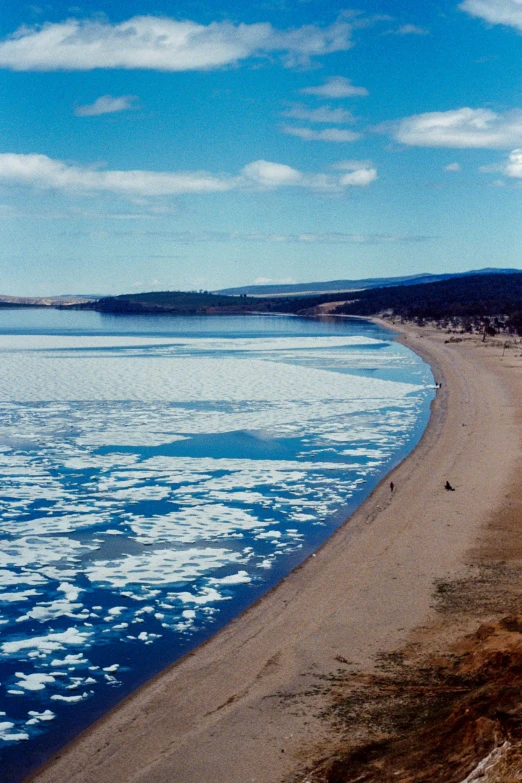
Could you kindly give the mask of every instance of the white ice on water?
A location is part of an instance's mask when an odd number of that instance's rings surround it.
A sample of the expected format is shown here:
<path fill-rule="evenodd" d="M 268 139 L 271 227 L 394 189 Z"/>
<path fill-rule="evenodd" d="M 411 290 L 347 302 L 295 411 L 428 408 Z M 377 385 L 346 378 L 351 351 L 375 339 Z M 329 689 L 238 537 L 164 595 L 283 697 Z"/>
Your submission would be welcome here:
<path fill-rule="evenodd" d="M 0 379 L 0 624 L 3 630 L 0 660 L 20 667 L 0 686 L 0 705 L 5 706 L 5 719 L 0 724 L 0 740 L 9 744 L 23 741 L 56 718 L 53 709 L 71 709 L 102 688 L 120 686 L 120 662 L 96 665 L 91 658 L 105 646 L 114 656 L 121 644 L 151 646 L 168 634 L 189 635 L 215 621 L 219 608 L 239 591 L 261 583 L 281 557 L 298 551 L 310 527 L 320 524 L 348 500 L 360 484 L 382 467 L 415 426 L 425 379 L 418 372 L 418 382 L 383 380 L 370 374 L 377 369 L 415 368 L 416 359 L 402 349 L 368 337 L 180 337 L 0 335 L 0 354 L 3 369 Z M 175 456 L 165 444 L 190 444 L 190 438 L 218 434 L 242 437 L 255 456 Z M 277 453 L 256 458 L 255 451 L 282 438 L 301 439 L 301 453 L 289 457 Z M 9 718 L 10 699 L 39 699 L 39 710 L 28 709 L 25 720 Z M 139 451 L 159 446 L 161 452 Z"/>

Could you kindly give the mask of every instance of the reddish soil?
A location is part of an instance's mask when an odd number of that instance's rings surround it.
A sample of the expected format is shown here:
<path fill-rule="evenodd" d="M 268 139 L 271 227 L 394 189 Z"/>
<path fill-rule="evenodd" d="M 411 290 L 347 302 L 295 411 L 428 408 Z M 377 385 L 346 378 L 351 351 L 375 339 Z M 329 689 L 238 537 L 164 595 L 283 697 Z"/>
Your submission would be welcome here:
<path fill-rule="evenodd" d="M 475 769 L 481 780 L 521 781 L 522 777 L 522 616 L 509 616 L 496 623 L 485 624 L 454 647 L 450 653 L 421 660 L 406 656 L 389 656 L 380 662 L 380 671 L 372 675 L 347 674 L 338 676 L 329 715 L 338 723 L 343 721 L 347 729 L 360 729 L 364 723 L 371 740 L 351 747 L 339 747 L 334 755 L 318 764 L 304 779 L 313 783 L 387 783 L 462 783 Z M 484 769 L 480 769 L 480 762 L 488 757 Z"/>

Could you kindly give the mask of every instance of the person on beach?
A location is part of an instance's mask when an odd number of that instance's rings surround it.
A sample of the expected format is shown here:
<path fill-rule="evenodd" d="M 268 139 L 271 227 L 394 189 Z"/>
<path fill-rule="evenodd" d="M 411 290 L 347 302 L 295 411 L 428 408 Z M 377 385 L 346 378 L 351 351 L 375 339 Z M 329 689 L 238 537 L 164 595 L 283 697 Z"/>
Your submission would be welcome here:
<path fill-rule="evenodd" d="M 448 491 L 455 491 L 453 487 L 451 485 L 449 481 L 446 481 L 445 485 L 445 489 Z"/>
<path fill-rule="evenodd" d="M 395 486 L 393 481 L 391 481 L 390 484 L 390 490 L 392 494 L 394 492 L 394 488 Z"/>

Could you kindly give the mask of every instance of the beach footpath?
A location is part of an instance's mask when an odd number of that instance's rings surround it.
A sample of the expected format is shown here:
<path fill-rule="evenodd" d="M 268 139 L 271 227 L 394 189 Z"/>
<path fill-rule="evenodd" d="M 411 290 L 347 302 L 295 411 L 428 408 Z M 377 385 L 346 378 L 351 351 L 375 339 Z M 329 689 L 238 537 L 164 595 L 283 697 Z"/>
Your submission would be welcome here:
<path fill-rule="evenodd" d="M 439 388 L 433 404 L 430 422 L 417 448 L 385 479 L 341 528 L 309 559 L 222 631 L 137 691 L 67 747 L 28 780 L 37 783 L 321 783 L 347 783 L 352 780 L 461 783 L 478 770 L 489 783 L 498 769 L 514 770 L 519 753 L 516 722 L 497 716 L 517 713 L 517 665 L 522 672 L 522 490 L 520 486 L 522 443 L 522 347 L 519 340 L 449 335 L 435 329 L 400 326 L 400 340 L 430 363 Z M 501 702 L 508 688 L 516 701 Z"/>

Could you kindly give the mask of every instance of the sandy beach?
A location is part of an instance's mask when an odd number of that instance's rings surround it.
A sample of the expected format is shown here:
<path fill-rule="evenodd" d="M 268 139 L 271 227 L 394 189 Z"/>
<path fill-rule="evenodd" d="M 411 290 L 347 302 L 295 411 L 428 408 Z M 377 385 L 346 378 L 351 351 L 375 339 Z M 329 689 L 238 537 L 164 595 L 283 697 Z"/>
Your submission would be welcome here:
<path fill-rule="evenodd" d="M 338 671 L 373 672 L 379 656 L 416 645 L 418 651 L 444 651 L 484 623 L 512 612 L 522 592 L 522 574 L 517 582 L 522 557 L 521 490 L 518 482 L 522 436 L 522 361 L 520 344 L 504 349 L 504 339 L 460 336 L 457 342 L 441 331 L 401 327 L 401 340 L 431 364 L 436 380 L 442 385 L 433 404 L 430 423 L 418 447 L 384 481 L 322 548 L 250 609 L 199 648 L 140 689 L 60 753 L 29 780 L 41 783 L 276 783 L 320 780 L 313 771 L 358 732 L 332 723 L 327 713 L 333 695 L 327 684 Z M 479 601 L 478 591 L 485 587 L 472 576 L 483 566 L 491 567 L 488 594 L 499 596 L 498 603 Z M 510 575 L 509 607 L 502 606 L 506 568 Z M 469 596 L 456 608 L 449 607 L 447 595 Z M 443 489 L 448 479 L 456 491 Z M 460 587 L 441 591 L 440 584 Z M 492 567 L 502 562 L 502 575 Z"/>

